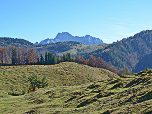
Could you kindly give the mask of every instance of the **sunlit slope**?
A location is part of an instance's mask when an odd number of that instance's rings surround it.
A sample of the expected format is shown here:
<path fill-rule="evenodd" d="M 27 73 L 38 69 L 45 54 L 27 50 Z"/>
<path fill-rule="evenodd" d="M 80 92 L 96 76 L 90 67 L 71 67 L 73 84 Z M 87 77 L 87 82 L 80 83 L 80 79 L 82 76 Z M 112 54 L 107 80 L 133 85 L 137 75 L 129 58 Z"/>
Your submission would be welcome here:
<path fill-rule="evenodd" d="M 21 94 L 24 89 L 27 92 L 29 88 L 30 84 L 28 80 L 29 77 L 33 75 L 36 75 L 41 78 L 40 79 L 44 77 L 45 76 L 49 84 L 49 86 L 69 86 L 78 85 L 90 82 L 97 80 L 103 80 L 115 77 L 118 76 L 111 72 L 101 68 L 95 68 L 85 65 L 78 64 L 73 62 L 64 62 L 59 64 L 53 65 L 31 65 L 13 66 L 1 66 L 0 69 L 0 90 L 7 92 L 13 92 L 17 94 Z"/>
<path fill-rule="evenodd" d="M 108 44 L 104 44 L 104 43 L 96 45 L 85 45 L 81 43 L 73 41 L 68 41 L 66 42 L 60 42 L 48 44 L 42 45 L 37 45 L 36 48 L 37 46 L 37 51 L 41 54 L 45 54 L 46 50 L 48 52 L 50 52 L 55 55 L 58 56 L 60 56 L 67 53 L 70 53 L 72 56 L 78 54 L 83 55 L 89 53 L 98 49 L 101 49 L 107 46 L 108 46 Z"/>
<path fill-rule="evenodd" d="M 126 114 L 131 113 L 135 114 L 140 113 L 151 114 L 152 112 L 152 71 L 144 71 L 146 72 L 141 72 L 138 74 L 133 75 L 129 75 L 122 77 L 105 80 L 100 81 L 102 80 L 87 83 L 75 86 L 62 86 L 42 88 L 37 90 L 36 91 L 29 94 L 22 96 L 15 97 L 5 96 L 10 98 L 1 98 L 0 101 L 1 112 L 5 114 L 6 113 L 38 113 L 42 114 L 49 113 L 62 113 L 73 113 L 77 114 L 77 113 L 81 114 L 84 113 L 86 114 L 91 113 L 96 114 L 100 113 L 107 114 L 113 113 L 111 114 L 126 113 Z"/>

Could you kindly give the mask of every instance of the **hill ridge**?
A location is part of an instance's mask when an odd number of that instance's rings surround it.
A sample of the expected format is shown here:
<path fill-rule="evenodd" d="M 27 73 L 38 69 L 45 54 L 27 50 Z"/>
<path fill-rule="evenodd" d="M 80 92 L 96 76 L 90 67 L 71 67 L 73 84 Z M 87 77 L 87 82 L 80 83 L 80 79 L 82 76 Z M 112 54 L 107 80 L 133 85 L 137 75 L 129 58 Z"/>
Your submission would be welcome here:
<path fill-rule="evenodd" d="M 136 34 L 133 36 L 126 38 L 122 39 L 122 40 L 112 44 L 110 44 L 106 47 L 102 49 L 98 49 L 84 56 L 87 57 L 89 56 L 87 55 L 93 55 L 97 57 L 101 56 L 100 57 L 107 62 L 110 62 L 112 65 L 117 67 L 118 68 L 122 68 L 126 67 L 131 70 L 135 70 L 133 71 L 138 72 L 136 66 L 140 59 L 147 55 L 150 55 L 152 52 L 152 38 L 151 40 L 152 34 L 152 30 L 147 30 L 145 31 L 141 31 L 141 32 Z M 144 66 L 143 69 L 147 68 L 147 66 Z M 143 62 L 141 61 L 140 61 L 141 63 Z M 152 67 L 151 65 L 150 67 Z"/>
<path fill-rule="evenodd" d="M 0 37 L 0 46 L 2 47 L 6 46 L 10 46 L 11 44 L 11 46 L 22 47 L 30 48 L 31 46 L 31 48 L 36 46 L 35 45 L 27 40 L 18 38 L 4 37 Z"/>

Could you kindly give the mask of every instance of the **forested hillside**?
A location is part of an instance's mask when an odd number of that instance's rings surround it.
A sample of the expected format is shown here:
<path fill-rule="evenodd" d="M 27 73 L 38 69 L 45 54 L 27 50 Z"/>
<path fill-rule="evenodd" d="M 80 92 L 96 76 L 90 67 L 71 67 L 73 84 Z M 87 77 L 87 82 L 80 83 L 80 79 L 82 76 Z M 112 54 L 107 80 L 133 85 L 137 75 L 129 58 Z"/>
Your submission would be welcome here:
<path fill-rule="evenodd" d="M 142 71 L 144 69 L 146 68 L 144 67 L 152 68 L 152 53 L 150 54 L 148 54 L 144 56 L 144 57 L 139 59 L 139 61 L 136 66 L 135 68 L 135 72 Z"/>
<path fill-rule="evenodd" d="M 84 56 L 87 57 L 90 55 L 94 55 L 96 57 L 100 57 L 107 62 L 109 62 L 113 65 L 119 68 L 123 68 L 126 67 L 130 69 L 131 70 L 138 71 L 136 66 L 139 61 L 140 61 L 140 64 L 144 62 L 142 58 L 146 57 L 145 58 L 145 59 L 148 58 L 147 62 L 148 60 L 149 62 L 151 58 L 149 57 L 152 51 L 152 30 L 148 30 L 135 34 L 135 35 L 128 38 L 126 38 L 118 42 L 111 44 L 103 49 L 99 49 L 90 53 Z M 143 68 L 147 67 L 145 63 L 145 67 L 144 65 Z M 142 66 L 137 66 L 140 67 Z"/>
<path fill-rule="evenodd" d="M 109 44 L 104 44 L 104 43 L 96 45 L 85 45 L 81 43 L 73 41 L 68 41 L 66 42 L 60 42 L 48 44 L 42 45 L 37 45 L 36 48 L 37 46 L 37 51 L 41 53 L 42 54 L 44 54 L 47 50 L 47 52 L 51 52 L 53 54 L 57 56 L 60 56 L 64 54 L 69 53 L 73 56 L 77 55 L 78 54 L 83 55 L 98 49 L 101 49 L 107 46 Z"/>
<path fill-rule="evenodd" d="M 4 37 L 0 37 L 0 46 L 2 47 L 7 46 L 11 46 L 22 47 L 29 48 L 33 48 L 36 46 L 34 44 L 28 41 L 23 39 L 13 38 Z"/>
<path fill-rule="evenodd" d="M 1 47 L 12 46 L 20 47 L 31 48 L 35 49 L 39 55 L 42 54 L 43 54 L 44 56 L 45 52 L 50 52 L 56 56 L 60 56 L 64 54 L 69 53 L 73 56 L 75 56 L 77 54 L 83 55 L 98 49 L 100 49 L 105 47 L 109 44 L 104 44 L 104 43 L 96 45 L 85 45 L 81 43 L 74 41 L 61 42 L 53 43 L 43 45 L 39 44 L 41 45 L 35 45 L 32 43 L 28 41 L 23 39 L 13 38 L 4 37 L 0 37 L 0 45 Z"/>

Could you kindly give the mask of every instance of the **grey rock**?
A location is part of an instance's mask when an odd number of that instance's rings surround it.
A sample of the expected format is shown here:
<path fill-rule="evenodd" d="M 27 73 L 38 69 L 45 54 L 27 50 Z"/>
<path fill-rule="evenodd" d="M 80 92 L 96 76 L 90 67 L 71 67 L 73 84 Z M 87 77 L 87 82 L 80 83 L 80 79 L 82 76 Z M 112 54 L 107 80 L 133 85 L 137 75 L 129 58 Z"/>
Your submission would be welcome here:
<path fill-rule="evenodd" d="M 83 36 L 81 37 L 77 36 L 73 36 L 67 32 L 61 32 L 63 33 L 58 33 L 56 37 L 54 39 L 50 39 L 48 38 L 44 40 L 43 40 L 38 44 L 46 44 L 59 42 L 72 41 L 76 41 L 82 43 L 86 45 L 94 45 L 103 43 L 104 42 L 100 39 L 95 37 L 93 37 L 89 35 Z"/>

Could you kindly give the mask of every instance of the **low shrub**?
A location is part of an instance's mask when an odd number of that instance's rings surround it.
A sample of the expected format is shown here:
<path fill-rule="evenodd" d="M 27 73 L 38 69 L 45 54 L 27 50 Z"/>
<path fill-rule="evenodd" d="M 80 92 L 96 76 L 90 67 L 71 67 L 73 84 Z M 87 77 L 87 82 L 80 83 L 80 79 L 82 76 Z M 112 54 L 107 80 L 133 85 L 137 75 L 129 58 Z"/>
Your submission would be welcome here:
<path fill-rule="evenodd" d="M 29 93 L 38 89 L 39 88 L 43 88 L 47 86 L 48 86 L 48 82 L 44 80 L 46 80 L 46 77 L 43 77 L 41 81 L 36 75 L 32 75 L 29 79 L 30 83 Z"/>

